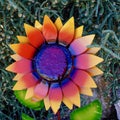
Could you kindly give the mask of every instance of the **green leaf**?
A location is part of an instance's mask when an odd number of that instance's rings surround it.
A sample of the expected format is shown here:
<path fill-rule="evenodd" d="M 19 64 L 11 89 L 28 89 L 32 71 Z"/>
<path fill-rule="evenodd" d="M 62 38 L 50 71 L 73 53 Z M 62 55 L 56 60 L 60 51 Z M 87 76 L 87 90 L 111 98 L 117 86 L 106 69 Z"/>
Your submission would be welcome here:
<path fill-rule="evenodd" d="M 33 118 L 28 115 L 24 113 L 22 113 L 22 120 L 35 120 Z"/>
<path fill-rule="evenodd" d="M 102 106 L 99 100 L 95 100 L 89 104 L 85 106 L 74 110 L 70 115 L 70 120 L 100 120 L 102 115 Z"/>
<path fill-rule="evenodd" d="M 18 91 L 14 91 L 14 93 L 16 97 L 20 103 L 27 107 L 35 110 L 39 110 L 43 108 L 44 106 L 44 105 L 43 101 L 35 102 L 34 102 L 30 99 L 25 99 L 26 91 L 27 90 L 16 90 Z"/>

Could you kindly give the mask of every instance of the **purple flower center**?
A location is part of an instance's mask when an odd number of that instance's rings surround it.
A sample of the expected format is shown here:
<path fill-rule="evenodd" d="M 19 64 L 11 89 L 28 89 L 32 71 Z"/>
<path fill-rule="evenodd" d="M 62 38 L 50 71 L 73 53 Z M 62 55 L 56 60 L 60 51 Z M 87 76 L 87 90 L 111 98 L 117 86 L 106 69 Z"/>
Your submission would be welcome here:
<path fill-rule="evenodd" d="M 39 51 L 37 53 L 34 58 L 33 65 L 36 70 L 38 75 L 44 79 L 48 81 L 51 81 L 56 82 L 61 80 L 68 75 L 71 70 L 72 66 L 72 60 L 71 55 L 68 49 L 65 47 L 61 45 L 55 44 L 45 44 L 41 47 L 40 47 Z"/>

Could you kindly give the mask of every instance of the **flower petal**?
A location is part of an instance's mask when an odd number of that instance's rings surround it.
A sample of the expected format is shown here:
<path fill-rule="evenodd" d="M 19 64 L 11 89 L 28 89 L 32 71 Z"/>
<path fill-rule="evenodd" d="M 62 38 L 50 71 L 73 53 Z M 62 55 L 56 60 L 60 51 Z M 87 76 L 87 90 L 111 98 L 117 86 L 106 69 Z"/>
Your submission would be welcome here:
<path fill-rule="evenodd" d="M 74 37 L 74 19 L 72 16 L 64 25 L 61 29 L 59 33 L 58 39 L 60 43 L 62 43 L 66 45 L 70 44 L 72 41 Z"/>
<path fill-rule="evenodd" d="M 80 93 L 85 95 L 92 96 L 93 96 L 93 92 L 92 92 L 91 88 L 89 88 L 81 87 L 80 89 Z"/>
<path fill-rule="evenodd" d="M 50 107 L 50 103 L 48 95 L 44 98 L 44 104 L 47 111 Z"/>
<path fill-rule="evenodd" d="M 75 29 L 75 34 L 74 39 L 80 38 L 82 36 L 83 30 L 83 26 L 81 26 Z"/>
<path fill-rule="evenodd" d="M 45 15 L 43 24 L 43 28 L 42 31 L 45 38 L 47 42 L 55 42 L 57 38 L 57 30 L 55 25 L 54 24 L 47 15 Z"/>
<path fill-rule="evenodd" d="M 12 79 L 18 81 L 20 79 L 26 74 L 23 73 L 19 73 Z"/>
<path fill-rule="evenodd" d="M 35 86 L 31 86 L 33 87 L 28 88 L 26 93 L 25 98 L 26 99 L 32 98 L 34 95 L 34 90 Z"/>
<path fill-rule="evenodd" d="M 54 83 L 52 84 L 51 84 L 49 92 L 49 98 L 51 107 L 54 113 L 56 113 L 60 107 L 62 99 L 62 91 L 58 83 Z"/>
<path fill-rule="evenodd" d="M 63 100 L 63 102 L 70 110 L 73 109 L 73 104 L 69 101 L 71 100 L 67 99 L 64 95 Z"/>
<path fill-rule="evenodd" d="M 93 40 L 95 35 L 88 35 L 83 37 L 82 37 L 74 40 L 70 45 L 69 49 L 72 55 L 78 55 L 84 52 L 88 49 L 87 46 L 91 44 Z"/>
<path fill-rule="evenodd" d="M 17 54 L 13 54 L 12 56 L 11 54 L 11 58 L 12 58 L 17 61 L 18 61 L 22 59 L 24 59 L 24 58 Z"/>
<path fill-rule="evenodd" d="M 63 25 L 61 20 L 60 17 L 58 17 L 55 22 L 54 24 L 55 24 L 58 31 L 62 28 Z"/>
<path fill-rule="evenodd" d="M 22 59 L 22 60 L 15 62 L 7 67 L 6 70 L 17 73 L 27 73 L 32 71 L 31 65 L 31 61 L 26 59 Z"/>
<path fill-rule="evenodd" d="M 86 70 L 91 76 L 93 76 L 99 75 L 103 74 L 103 70 L 102 72 L 98 67 L 93 67 Z"/>
<path fill-rule="evenodd" d="M 47 95 L 48 91 L 48 83 L 46 82 L 47 83 L 41 82 L 35 87 L 34 92 L 35 96 L 39 97 L 38 98 L 42 99 Z"/>
<path fill-rule="evenodd" d="M 36 50 L 35 48 L 28 44 L 24 44 L 20 43 L 22 44 L 11 44 L 10 47 L 12 50 L 21 56 L 28 59 L 34 58 L 33 57 Z"/>
<path fill-rule="evenodd" d="M 20 43 L 29 43 L 29 41 L 27 37 L 25 36 L 17 36 L 17 40 L 18 39 Z"/>
<path fill-rule="evenodd" d="M 21 90 L 35 86 L 38 82 L 38 80 L 34 77 L 32 73 L 27 73 L 29 74 L 26 74 L 17 82 L 13 88 L 13 90 Z"/>
<path fill-rule="evenodd" d="M 70 75 L 71 78 L 73 82 L 79 86 L 80 88 L 83 87 L 92 88 L 96 88 L 97 87 L 94 81 L 90 75 L 86 72 L 82 70 L 76 70 L 78 69 L 74 70 L 73 70 Z"/>
<path fill-rule="evenodd" d="M 37 48 L 43 44 L 44 43 L 44 39 L 42 34 L 41 31 L 36 28 L 33 27 L 27 24 L 24 24 L 24 27 L 28 38 L 30 42 L 33 46 Z"/>
<path fill-rule="evenodd" d="M 79 107 L 80 107 L 80 99 L 79 90 L 75 84 L 69 79 L 65 79 L 67 80 L 62 81 L 61 86 L 63 93 L 63 94 L 66 98 L 70 100 L 70 102 L 74 104 Z"/>
<path fill-rule="evenodd" d="M 103 61 L 103 59 L 97 56 L 90 54 L 84 54 L 77 56 L 74 60 L 74 65 L 76 68 L 83 69 L 88 69 L 95 66 L 96 65 Z"/>
<path fill-rule="evenodd" d="M 39 21 L 36 20 L 35 23 L 35 28 L 40 29 L 38 30 L 42 31 L 42 26 L 39 22 Z"/>
<path fill-rule="evenodd" d="M 92 48 L 88 48 L 88 51 L 87 49 L 86 53 L 91 54 L 95 54 L 102 48 L 98 47 L 94 47 Z"/>

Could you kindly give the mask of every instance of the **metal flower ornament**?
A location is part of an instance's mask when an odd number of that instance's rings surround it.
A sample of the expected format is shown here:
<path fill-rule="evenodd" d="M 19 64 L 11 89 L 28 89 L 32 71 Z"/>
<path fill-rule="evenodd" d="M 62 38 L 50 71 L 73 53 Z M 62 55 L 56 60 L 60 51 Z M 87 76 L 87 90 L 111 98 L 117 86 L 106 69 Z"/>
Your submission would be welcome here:
<path fill-rule="evenodd" d="M 38 21 L 35 21 L 35 25 L 34 27 L 27 24 L 24 24 L 25 31 L 27 36 L 17 36 L 20 43 L 15 44 L 11 44 L 10 47 L 16 54 L 10 56 L 16 61 L 13 64 L 9 65 L 6 69 L 13 72 L 18 74 L 13 79 L 17 81 L 13 89 L 14 91 L 26 90 L 25 96 L 25 100 L 29 99 L 33 102 L 37 102 L 43 100 L 47 111 L 50 107 L 55 114 L 59 109 L 62 102 L 70 109 L 72 109 L 74 104 L 80 108 L 80 94 L 84 94 L 87 95 L 92 96 L 91 88 L 95 88 L 97 87 L 92 77 L 96 75 L 102 74 L 102 72 L 96 65 L 103 61 L 103 59 L 95 55 L 101 48 L 96 47 L 90 48 L 86 47 L 91 44 L 95 36 L 94 34 L 85 36 L 82 36 L 83 26 L 81 26 L 75 29 L 74 20 L 72 16 L 64 25 L 59 17 L 56 20 L 54 24 L 49 17 L 45 14 L 42 26 Z"/>

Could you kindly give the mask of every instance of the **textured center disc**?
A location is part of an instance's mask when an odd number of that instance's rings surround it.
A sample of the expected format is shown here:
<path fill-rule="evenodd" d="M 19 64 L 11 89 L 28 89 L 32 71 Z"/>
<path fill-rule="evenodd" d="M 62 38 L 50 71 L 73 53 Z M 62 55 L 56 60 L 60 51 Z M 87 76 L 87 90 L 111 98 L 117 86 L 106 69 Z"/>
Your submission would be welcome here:
<path fill-rule="evenodd" d="M 46 45 L 43 45 L 40 49 L 36 55 L 34 59 L 35 64 L 35 68 L 36 68 L 38 74 L 44 79 L 48 81 L 52 81 L 61 80 L 70 70 L 72 66 L 72 61 L 71 56 L 68 49 L 63 46 L 56 44 L 50 44 Z"/>

